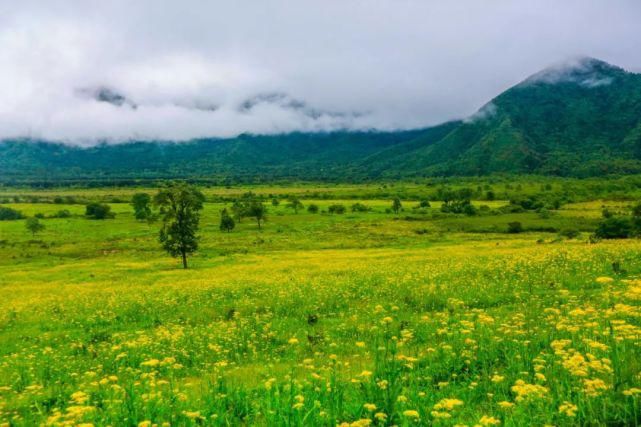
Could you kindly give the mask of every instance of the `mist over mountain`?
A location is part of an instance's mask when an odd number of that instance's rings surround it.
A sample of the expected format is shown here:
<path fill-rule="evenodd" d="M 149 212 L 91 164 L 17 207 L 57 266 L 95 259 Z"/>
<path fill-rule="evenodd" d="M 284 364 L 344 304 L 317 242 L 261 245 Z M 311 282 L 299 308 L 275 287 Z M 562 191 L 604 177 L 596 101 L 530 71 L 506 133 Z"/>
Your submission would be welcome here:
<path fill-rule="evenodd" d="M 620 68 L 593 58 L 580 58 L 542 70 L 494 98 L 478 112 L 436 143 L 426 144 L 398 155 L 393 161 L 395 167 L 380 171 L 385 175 L 473 175 L 500 172 L 587 176 L 638 171 L 641 149 L 641 74 L 629 73 Z M 367 167 L 377 168 L 375 162 Z M 386 158 L 387 164 L 393 160 Z"/>
<path fill-rule="evenodd" d="M 115 145 L 105 144 L 85 148 L 37 140 L 13 139 L 0 142 L 0 167 L 3 181 L 20 180 L 160 178 L 178 177 L 255 180 L 278 179 L 341 179 L 362 180 L 380 178 L 524 173 L 583 177 L 611 174 L 641 172 L 641 74 L 632 73 L 597 59 L 584 57 L 558 64 L 538 72 L 492 99 L 476 113 L 464 120 L 448 122 L 431 128 L 398 132 L 363 131 L 298 132 L 275 135 L 256 135 L 244 134 L 234 138 L 205 138 L 182 143 L 135 141 Z M 237 106 L 240 111 L 251 111 L 265 104 L 293 110 L 310 117 L 351 118 L 359 113 L 322 111 L 284 93 L 269 93 L 249 98 Z M 110 88 L 88 92 L 98 100 L 124 108 L 137 108 L 136 102 Z"/>

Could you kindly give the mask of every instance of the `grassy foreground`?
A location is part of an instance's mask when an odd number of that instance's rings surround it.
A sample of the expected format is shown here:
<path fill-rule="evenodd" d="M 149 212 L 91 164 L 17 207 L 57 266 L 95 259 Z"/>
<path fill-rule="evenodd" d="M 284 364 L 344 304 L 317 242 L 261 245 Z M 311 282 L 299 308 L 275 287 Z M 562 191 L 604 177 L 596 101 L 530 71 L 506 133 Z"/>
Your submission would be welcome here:
<path fill-rule="evenodd" d="M 204 212 L 201 250 L 186 272 L 160 250 L 156 241 L 157 226 L 134 221 L 129 204 L 113 203 L 116 219 L 101 221 L 84 220 L 82 205 L 10 204 L 29 215 L 69 209 L 73 218 L 43 220 L 47 230 L 34 238 L 25 231 L 23 221 L 0 221 L 0 425 L 160 425 L 485 425 L 638 425 L 641 421 L 641 262 L 641 243 L 635 240 L 588 243 L 586 231 L 595 225 L 605 201 L 568 205 L 544 221 L 532 213 L 472 217 L 423 215 L 409 210 L 416 202 L 404 201 L 407 211 L 396 216 L 385 212 L 390 200 L 360 200 L 373 210 L 342 215 L 294 213 L 289 208 L 270 206 L 269 220 L 261 232 L 246 218 L 229 234 L 218 231 L 217 220 L 224 203 L 208 203 Z M 514 235 L 504 234 L 505 223 L 516 220 L 534 231 L 548 224 L 577 226 L 585 234 L 576 240 L 559 240 L 555 233 L 532 231 Z M 337 200 L 315 200 L 322 209 Z"/>

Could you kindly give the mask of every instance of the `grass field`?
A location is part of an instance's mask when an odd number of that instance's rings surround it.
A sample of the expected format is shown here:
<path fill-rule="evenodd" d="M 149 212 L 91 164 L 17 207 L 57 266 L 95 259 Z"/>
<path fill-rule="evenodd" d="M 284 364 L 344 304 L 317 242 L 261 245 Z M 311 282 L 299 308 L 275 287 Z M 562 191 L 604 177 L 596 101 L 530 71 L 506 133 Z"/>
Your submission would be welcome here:
<path fill-rule="evenodd" d="M 47 229 L 32 237 L 22 221 L 0 221 L 0 425 L 21 426 L 44 425 L 180 426 L 185 425 L 516 425 L 638 425 L 641 421 L 641 243 L 637 239 L 589 242 L 603 208 L 625 209 L 629 202 L 598 200 L 567 204 L 545 218 L 534 212 L 468 216 L 440 214 L 438 201 L 428 209 L 414 209 L 419 200 L 403 200 L 404 212 L 389 213 L 390 200 L 360 186 L 308 187 L 301 194 L 304 204 L 316 203 L 323 211 L 332 203 L 352 204 L 356 195 L 371 211 L 338 215 L 316 214 L 268 205 L 268 220 L 261 230 L 247 217 L 230 234 L 218 230 L 219 212 L 226 204 L 218 197 L 248 189 L 204 189 L 208 199 L 201 220 L 201 247 L 186 270 L 161 250 L 157 241 L 158 225 L 135 221 L 129 203 L 111 203 L 116 218 L 100 221 L 85 219 L 83 204 L 25 203 L 19 197 L 31 194 L 47 200 L 60 194 L 90 200 L 128 199 L 135 189 L 2 190 L 0 196 L 12 199 L 7 205 L 29 216 L 69 209 L 73 217 L 41 220 Z M 571 241 L 541 230 L 573 227 L 582 233 Z M 507 222 L 520 221 L 526 232 L 506 234 Z M 295 190 L 256 187 L 263 194 L 293 194 Z M 494 210 L 507 201 L 478 201 Z"/>

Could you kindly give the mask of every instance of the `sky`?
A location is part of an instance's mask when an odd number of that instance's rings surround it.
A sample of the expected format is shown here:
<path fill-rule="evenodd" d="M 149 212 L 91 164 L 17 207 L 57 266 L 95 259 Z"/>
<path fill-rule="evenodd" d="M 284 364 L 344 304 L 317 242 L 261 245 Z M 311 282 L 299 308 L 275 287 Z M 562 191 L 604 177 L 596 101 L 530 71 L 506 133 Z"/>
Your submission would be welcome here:
<path fill-rule="evenodd" d="M 469 116 L 501 92 L 545 67 L 581 56 L 595 57 L 627 69 L 641 72 L 641 0 L 539 0 L 535 1 L 471 0 L 340 0 L 126 1 L 0 0 L 0 139 L 24 137 L 89 145 L 99 142 L 121 142 L 131 140 L 186 140 L 203 137 L 230 137 L 242 133 L 271 134 L 295 131 L 366 130 L 393 130 L 419 128 Z"/>

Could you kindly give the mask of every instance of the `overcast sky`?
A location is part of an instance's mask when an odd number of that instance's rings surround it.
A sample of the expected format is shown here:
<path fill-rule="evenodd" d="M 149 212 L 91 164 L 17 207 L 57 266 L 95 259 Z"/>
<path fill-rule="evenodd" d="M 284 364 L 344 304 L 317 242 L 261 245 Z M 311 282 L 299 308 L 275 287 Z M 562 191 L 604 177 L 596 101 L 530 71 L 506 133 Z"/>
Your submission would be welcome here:
<path fill-rule="evenodd" d="M 459 1 L 399 0 L 340 0 L 170 1 L 148 0 L 55 1 L 0 0 L 0 138 L 27 136 L 87 144 L 103 139 L 118 141 L 130 139 L 187 139 L 206 136 L 231 136 L 242 132 L 273 133 L 297 130 L 366 129 L 401 129 L 421 127 L 470 115 L 497 94 L 544 67 L 580 55 L 594 56 L 630 70 L 641 70 L 641 0 L 541 0 L 537 1 L 489 0 Z M 124 96 L 113 103 L 96 101 L 100 88 L 108 88 L 107 97 Z"/>

